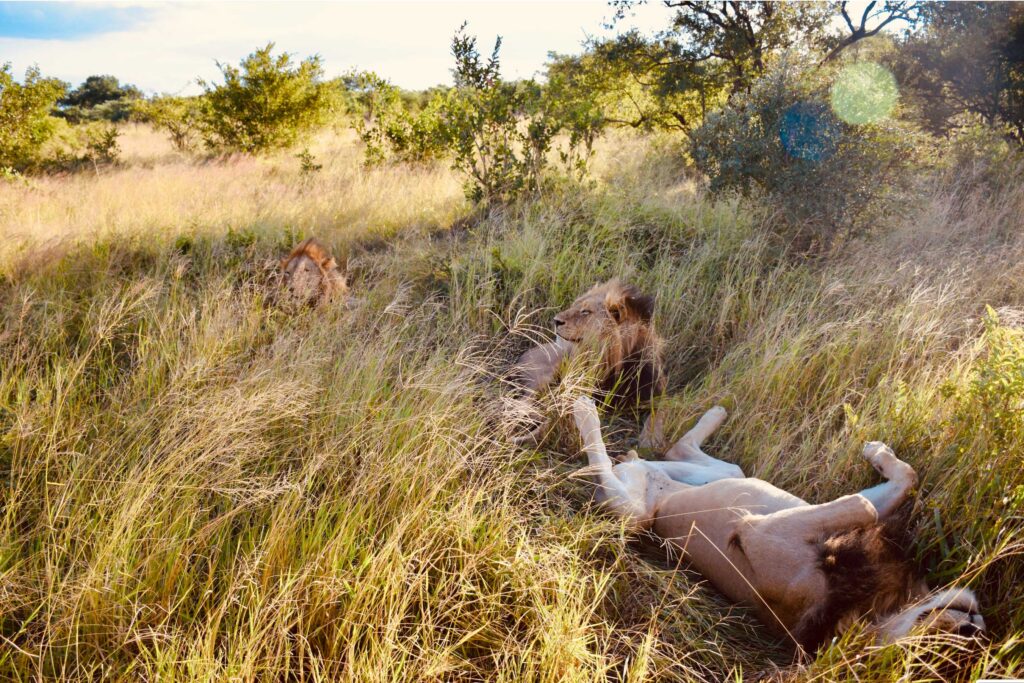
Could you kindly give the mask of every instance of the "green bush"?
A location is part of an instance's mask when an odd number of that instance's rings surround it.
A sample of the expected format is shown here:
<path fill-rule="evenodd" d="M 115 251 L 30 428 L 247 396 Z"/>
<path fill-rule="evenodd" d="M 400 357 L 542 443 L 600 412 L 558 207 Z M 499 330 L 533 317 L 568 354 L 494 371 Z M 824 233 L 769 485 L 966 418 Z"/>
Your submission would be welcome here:
<path fill-rule="evenodd" d="M 911 125 L 888 116 L 869 123 L 854 125 L 842 121 L 831 108 L 830 87 L 835 80 L 835 73 L 785 62 L 752 85 L 749 93 L 737 93 L 724 108 L 707 116 L 705 123 L 693 132 L 690 151 L 698 169 L 708 176 L 711 191 L 765 195 L 789 238 L 797 238 L 805 244 L 829 245 L 837 237 L 865 230 L 882 215 L 896 208 L 908 170 L 916 160 L 925 162 L 928 140 Z"/>
<path fill-rule="evenodd" d="M 92 128 L 87 131 L 85 145 L 86 149 L 85 160 L 91 162 L 94 166 L 114 164 L 118 162 L 121 151 L 118 141 L 121 132 L 115 125 L 107 124 Z"/>
<path fill-rule="evenodd" d="M 951 582 L 964 575 L 981 574 L 978 587 L 995 604 L 1020 604 L 1024 597 L 1024 575 L 1020 563 L 1008 561 L 1024 547 L 1024 469 L 1020 468 L 1024 437 L 1024 329 L 1001 322 L 994 310 L 989 306 L 977 355 L 961 382 L 951 381 L 939 393 L 951 409 L 947 418 L 932 433 L 950 435 L 946 456 L 966 472 L 985 473 L 945 486 L 943 491 L 929 497 L 923 523 L 927 531 L 921 536 L 932 540 L 919 549 L 935 578 Z M 1024 615 L 1015 614 L 1006 628 L 1014 630 L 1024 628 Z"/>
<path fill-rule="evenodd" d="M 323 169 L 323 164 L 319 163 L 308 148 L 304 148 L 296 157 L 300 163 L 300 173 L 303 178 L 307 178 L 317 173 Z"/>
<path fill-rule="evenodd" d="M 273 56 L 274 43 L 269 43 L 242 60 L 240 67 L 218 63 L 224 79 L 220 85 L 199 81 L 206 91 L 202 101 L 201 122 L 202 136 L 208 148 L 219 151 L 248 153 L 253 154 L 291 146 L 323 124 L 332 107 L 331 87 L 323 81 L 322 59 L 318 56 L 309 57 L 296 65 L 288 53 Z"/>
<path fill-rule="evenodd" d="M 35 66 L 27 70 L 22 84 L 17 83 L 12 75 L 10 64 L 3 64 L 0 68 L 0 166 L 16 170 L 24 170 L 40 164 L 42 148 L 54 136 L 55 122 L 49 115 L 56 102 L 65 93 L 66 85 L 59 80 L 43 77 Z"/>
<path fill-rule="evenodd" d="M 412 107 L 401 91 L 372 73 L 349 79 L 365 114 L 355 127 L 366 146 L 367 163 L 379 163 L 388 160 L 419 162 L 448 157 L 454 169 L 466 177 L 466 195 L 477 202 L 501 203 L 538 190 L 560 135 L 564 142 L 557 153 L 565 168 L 578 177 L 584 176 L 594 140 L 605 124 L 602 114 L 582 83 L 561 75 L 543 86 L 532 80 L 504 81 L 500 73 L 500 37 L 489 57 L 483 58 L 477 47 L 476 38 L 467 34 L 463 25 L 452 40 L 454 87 L 437 91 L 424 103 Z"/>
<path fill-rule="evenodd" d="M 191 97 L 163 96 L 134 103 L 133 119 L 152 124 L 156 129 L 166 131 L 173 146 L 180 152 L 186 153 L 193 152 L 202 136 L 202 98 Z"/>
<path fill-rule="evenodd" d="M 437 106 L 444 98 L 440 95 L 431 98 L 416 109 L 401 90 L 372 72 L 363 72 L 349 77 L 349 88 L 355 95 L 362 116 L 357 118 L 355 126 L 357 133 L 364 144 L 366 161 L 371 164 L 381 163 L 389 159 L 409 163 L 421 163 L 443 157 L 446 153 L 444 137 L 441 133 L 441 121 Z"/>
<path fill-rule="evenodd" d="M 464 27 L 453 37 L 452 50 L 456 63 L 453 73 L 456 87 L 447 93 L 441 105 L 442 134 L 452 155 L 454 168 L 468 177 L 467 195 L 475 201 L 506 201 L 522 193 L 537 190 L 551 141 L 558 128 L 542 109 L 541 89 L 534 81 L 508 82 L 501 79 L 499 55 L 501 40 L 497 40 L 490 57 L 484 60 L 477 49 L 475 37 L 465 34 Z"/>

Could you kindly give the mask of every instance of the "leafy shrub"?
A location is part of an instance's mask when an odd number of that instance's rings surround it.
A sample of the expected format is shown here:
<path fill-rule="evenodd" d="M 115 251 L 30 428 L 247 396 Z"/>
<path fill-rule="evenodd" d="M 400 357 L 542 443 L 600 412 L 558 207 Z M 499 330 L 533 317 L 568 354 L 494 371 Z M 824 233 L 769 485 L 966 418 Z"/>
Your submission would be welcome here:
<path fill-rule="evenodd" d="M 314 156 L 308 148 L 304 148 L 296 157 L 300 162 L 300 174 L 304 177 L 309 177 L 322 170 L 323 165 L 317 162 Z"/>
<path fill-rule="evenodd" d="M 0 183 L 27 185 L 28 183 L 26 178 L 10 167 L 0 167 Z"/>
<path fill-rule="evenodd" d="M 102 164 L 107 165 L 117 163 L 121 151 L 118 142 L 120 135 L 119 129 L 110 123 L 101 127 L 90 129 L 87 133 L 85 159 L 91 162 L 96 166 Z"/>
<path fill-rule="evenodd" d="M 72 125 L 62 118 L 53 118 L 54 127 L 53 134 L 31 169 L 37 172 L 75 172 L 87 169 L 98 170 L 99 167 L 119 164 L 121 151 L 119 141 L 121 130 L 114 124 L 106 122 L 88 122 Z"/>
<path fill-rule="evenodd" d="M 59 80 L 43 77 L 37 68 L 31 68 L 26 71 L 23 84 L 17 83 L 12 76 L 10 64 L 0 65 L 0 166 L 16 170 L 23 170 L 37 165 L 41 160 L 42 147 L 54 136 L 56 122 L 48 115 L 58 99 L 65 91 L 66 85 Z"/>
<path fill-rule="evenodd" d="M 987 193 L 1012 191 L 1024 167 L 1024 150 L 1017 141 L 1009 138 L 998 128 L 976 121 L 970 125 L 963 125 L 948 136 L 948 145 L 941 160 L 951 186 L 956 187 L 964 194 L 981 191 Z"/>
<path fill-rule="evenodd" d="M 446 151 L 438 107 L 444 96 L 434 96 L 415 112 L 402 91 L 371 71 L 352 75 L 349 85 L 363 114 L 357 121 L 355 128 L 365 147 L 365 158 L 369 164 L 381 163 L 389 159 L 409 163 L 420 163 L 443 157 Z"/>
<path fill-rule="evenodd" d="M 201 121 L 203 139 L 208 147 L 215 150 L 257 153 L 291 146 L 324 122 L 331 108 L 331 88 L 322 81 L 323 71 L 321 57 L 312 56 L 296 65 L 289 54 L 272 55 L 274 43 L 269 43 L 242 60 L 240 67 L 218 63 L 225 83 L 216 85 L 199 80 L 205 91 L 202 101 Z"/>
<path fill-rule="evenodd" d="M 559 127 L 542 109 L 541 88 L 534 81 L 509 82 L 501 80 L 499 54 L 502 39 L 497 39 L 490 57 L 484 60 L 477 49 L 475 37 L 465 34 L 464 27 L 453 37 L 452 50 L 456 63 L 454 70 L 455 87 L 447 93 L 441 108 L 442 133 L 453 156 L 453 166 L 471 179 L 466 192 L 473 200 L 507 200 L 523 192 L 536 191 L 552 140 Z"/>
<path fill-rule="evenodd" d="M 829 244 L 836 236 L 861 231 L 883 214 L 895 207 L 906 172 L 916 158 L 923 161 L 927 140 L 910 125 L 889 117 L 863 126 L 847 124 L 834 114 L 830 105 L 829 90 L 833 74 L 819 70 L 804 69 L 792 63 L 784 63 L 753 84 L 749 93 L 737 93 L 726 107 L 707 116 L 705 123 L 693 132 L 691 152 L 698 169 L 708 176 L 712 192 L 735 191 L 748 195 L 756 193 L 766 195 L 790 235 L 810 243 Z"/>
<path fill-rule="evenodd" d="M 988 308 L 983 341 L 986 352 L 975 365 L 969 383 L 960 398 L 961 406 L 960 413 L 963 424 L 969 427 L 967 431 L 974 443 L 984 443 L 983 453 L 995 461 L 1012 452 L 1024 441 L 1024 330 L 1000 324 L 996 311 Z"/>
<path fill-rule="evenodd" d="M 185 153 L 194 152 L 201 137 L 202 103 L 200 98 L 190 97 L 163 96 L 146 101 L 135 102 L 133 117 L 136 120 L 149 123 L 157 129 L 167 131 L 172 145 L 180 152 Z"/>
<path fill-rule="evenodd" d="M 991 604 L 1019 604 L 1024 598 L 1024 574 L 1019 563 L 1007 560 L 1024 549 L 1024 470 L 1021 466 L 1021 454 L 1024 447 L 1024 329 L 1001 322 L 995 311 L 988 308 L 979 354 L 962 380 L 947 383 L 939 393 L 952 410 L 941 426 L 950 436 L 947 456 L 961 471 L 975 474 L 942 486 L 929 497 L 923 521 L 928 530 L 922 537 L 934 540 L 920 550 L 932 570 L 932 576 L 941 581 L 954 581 L 964 575 L 981 574 L 978 587 Z M 1018 616 L 1015 623 L 1006 625 L 1007 630 L 1024 628 L 1024 619 Z"/>
<path fill-rule="evenodd" d="M 390 159 L 407 162 L 421 162 L 444 157 L 449 158 L 454 169 L 466 176 L 466 195 L 477 202 L 507 202 L 523 194 L 537 191 L 560 134 L 565 142 L 557 153 L 564 166 L 580 178 L 585 174 L 593 143 L 604 124 L 603 116 L 580 82 L 562 76 L 544 87 L 532 80 L 512 82 L 501 79 L 499 54 L 502 40 L 498 37 L 491 55 L 484 59 L 477 47 L 476 38 L 467 34 L 463 25 L 452 40 L 454 87 L 436 92 L 414 112 L 398 89 L 373 74 L 363 74 L 355 83 L 365 115 L 356 128 L 366 147 L 366 162 L 375 164 Z"/>

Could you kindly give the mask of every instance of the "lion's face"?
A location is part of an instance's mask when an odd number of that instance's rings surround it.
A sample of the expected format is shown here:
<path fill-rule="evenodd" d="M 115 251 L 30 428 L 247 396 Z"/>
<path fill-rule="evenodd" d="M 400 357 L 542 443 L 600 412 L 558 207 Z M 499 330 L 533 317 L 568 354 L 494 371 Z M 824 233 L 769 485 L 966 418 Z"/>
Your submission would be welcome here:
<path fill-rule="evenodd" d="M 561 312 L 554 317 L 555 331 L 559 338 L 574 344 L 603 338 L 614 328 L 615 322 L 605 303 L 605 294 L 592 290 L 576 300 L 568 309 Z"/>
<path fill-rule="evenodd" d="M 323 274 L 317 263 L 307 255 L 303 254 L 297 257 L 288 260 L 283 269 L 283 275 L 286 288 L 291 300 L 298 304 L 312 304 L 319 297 L 323 282 Z"/>
<path fill-rule="evenodd" d="M 336 261 L 322 244 L 311 238 L 298 245 L 289 256 L 281 261 L 281 271 L 286 290 L 292 302 L 298 305 L 316 304 L 330 299 L 336 295 L 346 295 L 347 285 L 344 276 L 339 269 Z"/>
<path fill-rule="evenodd" d="M 904 611 L 884 629 L 891 638 L 904 636 L 913 633 L 946 633 L 969 638 L 981 637 L 985 629 L 985 622 L 979 611 L 978 602 L 973 592 L 965 588 L 951 588 L 934 594 L 924 601 Z"/>
<path fill-rule="evenodd" d="M 575 301 L 571 306 L 554 317 L 555 332 L 561 339 L 574 344 L 606 339 L 617 334 L 621 326 L 629 324 L 649 324 L 652 316 L 653 300 L 649 297 L 643 295 L 634 287 L 613 280 L 594 287 Z"/>
<path fill-rule="evenodd" d="M 964 589 L 952 589 L 938 593 L 926 602 L 916 620 L 916 626 L 928 632 L 938 632 L 949 633 L 967 637 L 977 637 L 985 630 L 985 623 L 979 611 L 978 601 L 971 590 Z"/>

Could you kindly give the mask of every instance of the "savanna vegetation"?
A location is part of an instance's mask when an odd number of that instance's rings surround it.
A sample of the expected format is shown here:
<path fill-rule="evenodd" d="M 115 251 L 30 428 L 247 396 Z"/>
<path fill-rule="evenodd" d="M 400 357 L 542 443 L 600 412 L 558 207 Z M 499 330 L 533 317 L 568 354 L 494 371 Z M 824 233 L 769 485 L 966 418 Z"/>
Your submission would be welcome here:
<path fill-rule="evenodd" d="M 1014 5 L 881 2 L 854 16 L 846 5 L 670 2 L 663 34 L 594 42 L 578 56 L 552 56 L 546 79 L 511 82 L 501 76 L 500 44 L 487 54 L 465 27 L 453 39 L 454 85 L 410 94 L 367 72 L 327 80 L 320 62 L 259 49 L 196 97 L 139 97 L 114 79 L 72 89 L 39 73 L 0 70 L 0 676 L 6 680 L 495 680 L 502 681 L 945 680 L 1024 675 L 1024 187 L 1019 133 L 1022 15 Z M 815 654 L 802 657 L 649 539 L 637 539 L 594 505 L 571 421 L 537 449 L 515 448 L 501 427 L 506 372 L 517 355 L 546 333 L 552 315 L 587 287 L 615 275 L 657 295 L 655 323 L 667 340 L 668 395 L 657 404 L 673 437 L 715 402 L 732 411 L 708 450 L 815 503 L 854 491 L 875 480 L 857 455 L 864 440 L 885 440 L 921 474 L 912 555 L 932 585 L 967 584 L 977 591 L 990 633 L 985 643 L 922 634 L 881 646 L 856 627 Z M 345 268 L 354 298 L 349 304 L 294 310 L 279 302 L 275 260 L 311 234 L 328 244 Z M 591 381 L 584 367 L 545 400 L 557 414 Z M 132 100 L 130 123 L 64 111 Z M 622 423 L 615 446 L 629 447 L 636 429 Z"/>

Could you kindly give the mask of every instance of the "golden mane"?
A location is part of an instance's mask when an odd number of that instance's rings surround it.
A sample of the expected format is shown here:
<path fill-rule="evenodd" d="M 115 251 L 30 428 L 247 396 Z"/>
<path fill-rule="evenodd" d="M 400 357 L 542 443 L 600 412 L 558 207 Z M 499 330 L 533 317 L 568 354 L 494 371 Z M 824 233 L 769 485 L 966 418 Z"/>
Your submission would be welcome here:
<path fill-rule="evenodd" d="M 653 298 L 643 294 L 638 288 L 630 284 L 625 284 L 616 278 L 591 289 L 585 297 L 590 294 L 603 294 L 606 308 L 612 313 L 617 323 L 602 340 L 605 346 L 603 364 L 605 382 L 622 372 L 627 360 L 641 357 L 646 362 L 656 365 L 658 374 L 662 376 L 662 339 L 655 333 L 653 325 Z"/>
<path fill-rule="evenodd" d="M 558 341 L 533 347 L 522 356 L 516 366 L 517 377 L 529 396 L 556 382 L 563 361 L 584 345 L 600 351 L 599 383 L 598 391 L 615 411 L 632 413 L 638 418 L 647 413 L 654 397 L 664 392 L 666 386 L 662 360 L 662 341 L 653 326 L 654 299 L 644 294 L 635 286 L 613 279 L 593 287 L 581 296 L 567 309 L 556 315 L 554 321 Z M 519 442 L 534 441 L 543 429 L 542 425 Z M 652 434 L 659 435 L 661 430 L 655 424 Z"/>
<path fill-rule="evenodd" d="M 340 270 L 336 261 L 326 246 L 316 238 L 310 237 L 300 243 L 284 258 L 280 262 L 280 266 L 288 287 L 295 297 L 315 300 L 315 303 L 322 303 L 338 296 L 343 297 L 347 295 L 348 288 L 345 276 Z M 314 296 L 296 294 L 293 278 L 293 272 L 299 263 L 306 258 L 314 264 L 320 272 Z"/>
<path fill-rule="evenodd" d="M 327 247 L 313 236 L 304 240 L 294 247 L 287 257 L 281 259 L 281 267 L 285 269 L 291 261 L 302 256 L 307 256 L 324 269 L 332 267 L 331 262 L 334 262 L 333 267 L 337 267 L 333 257 Z"/>

